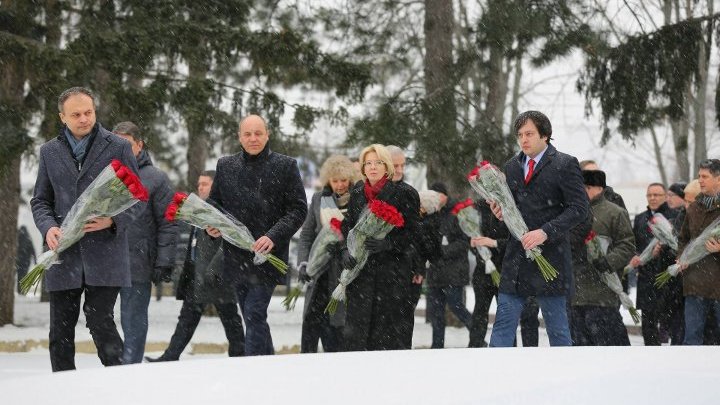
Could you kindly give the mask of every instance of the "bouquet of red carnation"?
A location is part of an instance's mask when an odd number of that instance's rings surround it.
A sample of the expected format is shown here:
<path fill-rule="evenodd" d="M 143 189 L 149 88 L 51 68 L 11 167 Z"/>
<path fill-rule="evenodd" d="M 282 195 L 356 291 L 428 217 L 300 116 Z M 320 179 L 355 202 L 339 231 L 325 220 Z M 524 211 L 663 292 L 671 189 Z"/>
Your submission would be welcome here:
<path fill-rule="evenodd" d="M 342 220 L 336 218 L 332 218 L 328 227 L 323 227 L 318 234 L 313 243 L 310 250 L 306 270 L 308 276 L 312 278 L 319 277 L 327 269 L 327 265 L 331 258 L 331 256 L 327 249 L 328 245 L 339 242 L 343 240 L 341 229 Z M 297 300 L 303 289 L 305 283 L 301 280 L 299 285 L 293 288 L 288 294 L 283 303 L 287 310 L 293 309 Z"/>
<path fill-rule="evenodd" d="M 632 299 L 623 291 L 623 287 L 620 278 L 616 272 L 609 273 L 605 272 L 599 272 L 601 280 L 617 295 L 621 302 L 622 306 L 628 310 L 635 324 L 640 323 L 640 317 L 637 310 L 634 306 Z M 592 229 L 585 239 L 585 243 L 587 247 L 588 258 L 591 262 L 606 255 L 610 244 L 609 238 L 597 235 Z"/>
<path fill-rule="evenodd" d="M 165 216 L 168 221 L 180 220 L 196 227 L 203 229 L 210 227 L 218 229 L 221 233 L 224 240 L 237 247 L 252 252 L 252 246 L 255 240 L 247 227 L 228 214 L 223 213 L 205 201 L 195 194 L 176 193 L 166 210 Z M 288 265 L 274 255 L 254 252 L 254 263 L 258 265 L 268 261 L 279 271 L 283 274 L 287 272 Z"/>
<path fill-rule="evenodd" d="M 57 263 L 61 253 L 78 241 L 85 235 L 83 228 L 88 221 L 98 217 L 113 217 L 126 210 L 139 201 L 147 201 L 149 196 L 147 191 L 136 174 L 118 160 L 112 160 L 111 164 L 104 168 L 100 173 L 78 198 L 66 216 L 61 225 L 61 236 L 56 250 L 49 250 L 38 257 L 36 266 L 20 281 L 21 293 L 26 294 L 32 287 L 36 286 L 45 273 L 53 264 Z"/>
<path fill-rule="evenodd" d="M 649 219 L 648 224 L 649 228 L 654 237 L 658 239 L 661 243 L 670 247 L 673 251 L 677 251 L 678 247 L 678 242 L 672 224 L 660 213 L 656 213 Z"/>
<path fill-rule="evenodd" d="M 346 288 L 358 275 L 368 260 L 369 254 L 364 245 L 367 238 L 384 239 L 393 228 L 400 228 L 404 226 L 404 219 L 397 208 L 383 201 L 377 199 L 372 201 L 362 214 L 353 228 L 349 233 L 347 239 L 347 245 L 349 252 L 356 260 L 356 265 L 351 269 L 344 269 L 341 274 L 338 286 L 333 292 L 330 301 L 325 310 L 332 314 L 336 311 L 338 302 L 346 300 Z"/>
<path fill-rule="evenodd" d="M 451 213 L 457 217 L 461 229 L 468 237 L 473 238 L 483 236 L 481 230 L 481 221 L 479 213 L 475 208 L 473 200 L 469 198 L 458 203 L 452 208 Z M 495 286 L 499 286 L 500 279 L 500 275 L 496 267 L 492 261 L 492 252 L 486 246 L 477 246 L 476 250 L 485 263 L 485 274 L 489 274 Z"/>
<path fill-rule="evenodd" d="M 471 186 L 480 196 L 488 201 L 493 201 L 501 207 L 503 219 L 512 235 L 518 240 L 521 240 L 523 235 L 529 231 L 527 226 L 515 202 L 511 192 L 507 184 L 504 174 L 495 166 L 484 160 L 479 167 L 475 167 L 468 175 L 468 180 Z M 552 266 L 542 254 L 541 250 L 538 246 L 526 252 L 527 257 L 536 262 L 546 282 L 555 279 L 558 274 L 557 270 Z"/>

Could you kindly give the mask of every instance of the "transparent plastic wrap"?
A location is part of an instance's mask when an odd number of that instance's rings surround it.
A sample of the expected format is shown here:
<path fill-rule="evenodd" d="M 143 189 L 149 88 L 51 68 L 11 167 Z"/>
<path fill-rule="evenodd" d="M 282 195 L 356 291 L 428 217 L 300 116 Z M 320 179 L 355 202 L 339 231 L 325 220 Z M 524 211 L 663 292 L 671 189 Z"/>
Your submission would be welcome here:
<path fill-rule="evenodd" d="M 479 213 L 471 199 L 468 199 L 455 205 L 451 211 L 458 219 L 459 226 L 465 235 L 471 238 L 482 237 L 481 226 L 481 218 Z M 474 247 L 485 264 L 485 274 L 490 275 L 494 285 L 499 287 L 500 275 L 496 267 L 492 261 L 492 253 L 489 248 L 482 246 Z"/>
<path fill-rule="evenodd" d="M 261 254 L 252 250 L 255 239 L 247 227 L 230 215 L 222 212 L 193 193 L 187 195 L 183 193 L 176 193 L 166 212 L 166 218 L 171 221 L 180 220 L 198 228 L 205 229 L 209 227 L 218 229 L 221 233 L 224 240 L 236 247 L 254 253 L 253 262 L 258 265 L 268 261 L 279 271 L 283 274 L 287 273 L 288 265 L 277 257 L 271 254 Z"/>
<path fill-rule="evenodd" d="M 655 213 L 648 222 L 648 225 L 653 236 L 660 241 L 660 243 L 669 247 L 674 251 L 677 252 L 678 246 L 677 236 L 675 234 L 672 224 L 660 213 Z"/>
<path fill-rule="evenodd" d="M 139 201 L 147 201 L 148 195 L 138 177 L 128 168 L 115 159 L 111 164 L 102 170 L 99 174 L 81 194 L 66 215 L 60 227 L 61 235 L 57 249 L 44 252 L 38 257 L 36 265 L 21 281 L 21 291 L 24 295 L 32 288 L 37 285 L 47 270 L 54 264 L 59 263 L 59 255 L 80 240 L 85 234 L 83 228 L 89 220 L 99 217 L 112 217 L 121 213 Z"/>
<path fill-rule="evenodd" d="M 347 239 L 347 247 L 350 254 L 355 258 L 356 264 L 352 269 L 344 269 L 341 274 L 338 286 L 334 290 L 326 311 L 332 314 L 336 311 L 338 303 L 346 301 L 346 290 L 348 285 L 357 278 L 368 259 L 369 253 L 365 247 L 365 241 L 369 238 L 384 239 L 393 228 L 404 226 L 404 219 L 396 208 L 380 200 L 373 200 L 360 216 L 354 227 L 349 231 Z"/>
<path fill-rule="evenodd" d="M 476 167 L 468 176 L 468 180 L 471 186 L 480 196 L 488 201 L 492 201 L 498 204 L 502 211 L 503 220 L 507 226 L 511 234 L 519 241 L 529 230 L 515 202 L 511 192 L 507 184 L 505 176 L 497 167 L 487 162 L 483 162 L 480 167 Z M 545 281 L 550 281 L 556 278 L 558 274 L 557 270 L 547 261 L 539 247 L 534 248 L 526 251 L 527 257 L 535 261 L 538 266 Z"/>
<path fill-rule="evenodd" d="M 680 256 L 677 263 L 670 266 L 656 277 L 655 285 L 659 288 L 665 285 L 672 278 L 677 276 L 681 271 L 681 269 L 686 267 L 699 261 L 710 254 L 705 245 L 708 240 L 713 239 L 720 240 L 720 217 L 712 222 L 709 226 L 704 229 L 699 236 L 689 242 Z"/>

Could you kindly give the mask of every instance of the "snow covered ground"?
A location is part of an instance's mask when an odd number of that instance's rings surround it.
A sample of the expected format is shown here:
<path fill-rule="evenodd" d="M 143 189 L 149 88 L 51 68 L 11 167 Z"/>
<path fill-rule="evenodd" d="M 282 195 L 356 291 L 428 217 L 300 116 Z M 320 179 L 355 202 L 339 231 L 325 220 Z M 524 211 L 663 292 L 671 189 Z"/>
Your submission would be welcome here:
<path fill-rule="evenodd" d="M 544 329 L 540 331 L 540 348 L 490 349 L 466 349 L 469 334 L 464 329 L 448 327 L 446 331 L 446 350 L 421 350 L 430 346 L 431 329 L 421 316 L 416 317 L 413 351 L 303 355 L 293 354 L 251 358 L 227 358 L 225 353 L 211 353 L 226 341 L 218 318 L 204 317 L 191 344 L 179 362 L 103 368 L 93 350 L 82 314 L 76 330 L 78 371 L 53 374 L 50 370 L 48 350 L 39 343 L 27 352 L 0 352 L 0 404 L 14 404 L 28 401 L 59 404 L 101 401 L 105 404 L 152 403 L 188 404 L 208 401 L 325 403 L 340 401 L 346 404 L 372 403 L 457 404 L 497 403 L 570 404 L 642 403 L 665 404 L 718 404 L 720 387 L 713 383 L 720 374 L 720 350 L 714 347 L 642 347 L 641 336 L 631 335 L 632 348 L 549 348 Z M 48 305 L 33 297 L 16 297 L 16 325 L 0 327 L 0 345 L 21 342 L 27 345 L 47 339 L 49 318 Z M 297 302 L 296 311 L 285 311 L 281 304 L 282 296 L 275 296 L 271 302 L 269 319 L 276 349 L 280 352 L 294 352 L 299 344 L 302 301 Z M 181 303 L 169 296 L 151 303 L 148 343 L 154 351 L 149 355 L 159 355 L 173 332 Z M 474 303 L 472 292 L 468 287 L 467 304 L 470 309 Z M 426 307 L 422 299 L 418 308 Z"/>

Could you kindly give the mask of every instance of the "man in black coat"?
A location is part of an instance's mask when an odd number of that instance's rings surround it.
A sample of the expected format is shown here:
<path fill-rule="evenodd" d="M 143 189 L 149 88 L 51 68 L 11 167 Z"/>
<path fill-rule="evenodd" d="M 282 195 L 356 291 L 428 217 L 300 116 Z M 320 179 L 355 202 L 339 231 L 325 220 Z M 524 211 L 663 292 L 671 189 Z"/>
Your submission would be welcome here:
<path fill-rule="evenodd" d="M 18 230 L 17 237 L 16 269 L 17 273 L 17 289 L 20 293 L 20 282 L 27 273 L 29 267 L 32 262 L 37 260 L 35 251 L 32 239 L 26 226 L 22 225 Z"/>
<path fill-rule="evenodd" d="M 674 253 L 666 250 L 643 266 L 639 266 L 639 256 L 632 257 L 630 264 L 638 270 L 637 300 L 636 305 L 637 309 L 641 310 L 642 318 L 641 328 L 645 345 L 660 345 L 659 325 L 663 304 L 662 299 L 668 287 L 657 289 L 654 285 L 656 276 L 674 262 Z M 652 240 L 653 236 L 649 229 L 648 222 L 655 213 L 661 213 L 671 222 L 678 213 L 667 205 L 666 185 L 659 183 L 652 183 L 648 186 L 646 195 L 648 203 L 647 210 L 635 216 L 633 229 L 635 236 L 636 253 L 641 253 Z"/>
<path fill-rule="evenodd" d="M 130 286 L 131 280 L 127 238 L 127 230 L 146 204 L 139 202 L 115 217 L 98 217 L 88 222 L 83 228 L 85 236 L 59 255 L 59 261 L 46 274 L 45 285 L 50 294 L 50 329 L 49 346 L 52 369 L 58 371 L 75 369 L 75 328 L 79 315 L 81 300 L 84 294 L 83 310 L 101 361 L 105 366 L 120 365 L 124 345 L 115 325 L 113 309 L 121 287 Z M 60 225 L 80 195 L 113 159 L 117 159 L 137 174 L 138 167 L 129 142 L 111 133 L 96 122 L 96 105 L 94 96 L 90 90 L 75 86 L 60 94 L 58 105 L 64 126 L 59 136 L 43 144 L 40 149 L 38 173 L 31 205 L 35 223 L 49 248 L 56 249 L 62 234 Z"/>
<path fill-rule="evenodd" d="M 519 210 L 529 230 L 520 240 L 512 237 L 508 240 L 499 290 L 498 307 L 490 343 L 490 347 L 509 347 L 513 344 L 519 319 L 528 297 L 534 296 L 542 310 L 551 346 L 572 346 L 567 313 L 567 296 L 571 293 L 573 280 L 570 243 L 568 237 L 569 231 L 587 217 L 588 199 L 584 189 L 583 180 L 577 159 L 558 151 L 550 144 L 552 129 L 549 119 L 542 113 L 528 110 L 517 117 L 514 126 L 522 152 L 506 163 L 504 170 L 507 182 Z M 526 256 L 526 251 L 537 247 L 541 248 L 543 255 L 558 272 L 557 279 L 545 281 L 537 264 Z M 498 218 L 503 218 L 500 207 L 492 201 L 491 207 Z"/>
<path fill-rule="evenodd" d="M 269 135 L 264 118 L 256 115 L 251 115 L 241 120 L 239 128 L 239 138 L 243 151 L 235 155 L 223 157 L 218 161 L 215 180 L 210 193 L 210 199 L 246 226 L 256 240 L 252 249 L 259 253 L 272 253 L 283 261 L 288 261 L 290 239 L 303 224 L 308 211 L 305 193 L 297 163 L 294 159 L 271 151 L 268 145 Z M 268 262 L 258 265 L 253 263 L 254 253 L 227 244 L 225 251 L 225 279 L 236 281 L 238 300 L 246 325 L 245 355 L 275 354 L 267 318 L 267 310 L 275 285 L 284 283 L 285 277 Z M 217 229 L 209 228 L 208 233 L 215 237 L 222 236 Z"/>
<path fill-rule="evenodd" d="M 148 329 L 148 311 L 152 287 L 151 281 L 159 286 L 160 281 L 170 281 L 175 258 L 178 223 L 168 221 L 164 215 L 167 206 L 172 202 L 173 190 L 168 176 L 153 164 L 138 126 L 128 120 L 115 125 L 112 132 L 125 139 L 130 143 L 138 164 L 140 179 L 149 193 L 149 202 L 128 231 L 128 240 L 131 268 L 131 286 L 122 288 L 120 292 L 121 310 L 121 323 L 124 339 L 123 364 L 140 363 L 143 359 Z"/>

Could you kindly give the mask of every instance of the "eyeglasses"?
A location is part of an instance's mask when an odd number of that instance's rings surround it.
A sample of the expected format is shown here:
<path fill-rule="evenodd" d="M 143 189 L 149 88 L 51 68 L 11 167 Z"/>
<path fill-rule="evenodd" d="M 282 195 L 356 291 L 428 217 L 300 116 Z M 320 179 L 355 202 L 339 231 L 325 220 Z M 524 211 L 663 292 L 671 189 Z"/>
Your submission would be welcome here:
<path fill-rule="evenodd" d="M 365 162 L 364 161 L 364 166 L 367 167 L 374 166 L 378 167 L 385 164 L 382 160 L 369 160 Z"/>
<path fill-rule="evenodd" d="M 666 197 L 666 194 L 646 194 L 647 199 L 648 198 L 652 198 L 656 197 L 657 198 Z"/>

